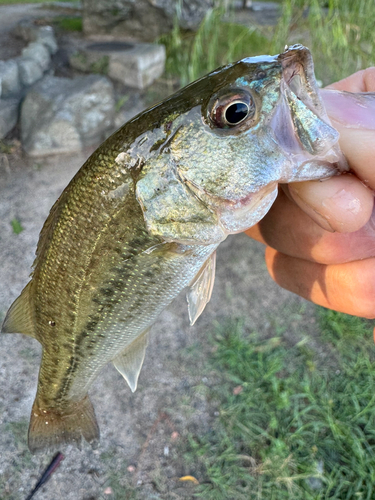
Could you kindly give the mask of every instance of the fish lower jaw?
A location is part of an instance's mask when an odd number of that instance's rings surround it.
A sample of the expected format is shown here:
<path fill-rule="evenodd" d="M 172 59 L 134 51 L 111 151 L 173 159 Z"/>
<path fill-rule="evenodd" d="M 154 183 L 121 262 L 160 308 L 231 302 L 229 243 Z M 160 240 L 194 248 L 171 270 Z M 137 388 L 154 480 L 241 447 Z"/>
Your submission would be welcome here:
<path fill-rule="evenodd" d="M 271 207 L 277 196 L 278 190 L 276 181 L 264 187 L 257 192 L 253 193 L 242 199 L 235 204 L 227 204 L 226 207 L 218 211 L 220 222 L 227 234 L 234 234 L 245 231 L 260 221 L 264 217 Z"/>

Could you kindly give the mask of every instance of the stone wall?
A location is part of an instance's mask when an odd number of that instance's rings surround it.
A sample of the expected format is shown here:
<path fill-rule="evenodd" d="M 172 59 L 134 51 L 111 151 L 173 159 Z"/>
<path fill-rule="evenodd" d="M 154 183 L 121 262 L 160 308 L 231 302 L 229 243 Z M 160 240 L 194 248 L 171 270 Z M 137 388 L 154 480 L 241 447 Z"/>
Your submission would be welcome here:
<path fill-rule="evenodd" d="M 5 61 L 0 61 L 0 138 L 3 138 L 17 123 L 19 111 L 19 105 L 23 96 L 29 87 L 42 78 L 45 73 L 49 70 L 51 63 L 51 55 L 57 51 L 57 43 L 52 28 L 48 26 L 36 27 L 30 24 L 26 23 L 18 26 L 15 34 L 20 37 L 25 41 L 30 43 L 22 50 L 21 56 Z"/>

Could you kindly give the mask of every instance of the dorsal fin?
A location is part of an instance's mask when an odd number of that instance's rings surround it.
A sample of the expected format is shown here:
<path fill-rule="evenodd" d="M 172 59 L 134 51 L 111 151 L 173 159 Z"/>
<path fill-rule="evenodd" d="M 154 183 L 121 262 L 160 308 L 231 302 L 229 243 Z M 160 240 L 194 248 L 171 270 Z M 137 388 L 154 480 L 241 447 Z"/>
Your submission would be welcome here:
<path fill-rule="evenodd" d="M 143 363 L 148 342 L 148 335 L 149 329 L 148 329 L 137 338 L 118 355 L 112 361 L 115 367 L 124 378 L 128 384 L 132 392 L 136 391 L 138 379 Z"/>
<path fill-rule="evenodd" d="M 3 322 L 1 332 L 4 333 L 21 333 L 36 338 L 35 326 L 34 325 L 30 293 L 32 282 L 31 280 L 25 287 L 20 295 L 13 303 L 9 309 Z"/>

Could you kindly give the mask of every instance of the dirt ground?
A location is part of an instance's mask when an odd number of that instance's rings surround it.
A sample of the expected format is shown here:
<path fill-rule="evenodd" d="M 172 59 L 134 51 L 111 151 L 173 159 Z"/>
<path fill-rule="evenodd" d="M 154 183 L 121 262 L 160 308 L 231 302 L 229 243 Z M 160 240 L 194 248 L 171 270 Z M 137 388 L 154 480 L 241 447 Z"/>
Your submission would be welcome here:
<path fill-rule="evenodd" d="M 237 235 L 226 240 L 219 248 L 216 279 L 212 300 L 194 327 L 189 326 L 186 301 L 183 293 L 161 315 L 152 329 L 150 342 L 136 393 L 132 393 L 113 366 L 106 367 L 93 385 L 90 393 L 101 430 L 101 445 L 96 451 L 87 446 L 81 451 L 69 447 L 64 450 L 65 459 L 50 481 L 35 497 L 40 500 L 89 500 L 134 498 L 130 492 L 134 486 L 142 499 L 172 499 L 193 498 L 194 486 L 190 483 L 180 483 L 177 478 L 191 473 L 182 456 L 184 437 L 189 432 L 199 435 L 207 432 L 217 409 L 213 402 L 208 402 L 196 388 L 202 384 L 215 385 L 215 374 L 206 374 L 204 358 L 209 349 L 205 341 L 215 322 L 230 317 L 245 317 L 248 326 L 268 336 L 275 334 L 275 324 L 281 325 L 290 312 L 301 307 L 303 300 L 278 288 L 268 276 L 264 263 L 262 246 L 243 235 Z M 0 195 L 0 313 L 2 317 L 27 282 L 40 230 L 51 206 L 90 152 L 79 155 L 50 158 L 42 161 L 29 160 L 18 154 L 9 157 L 9 165 L 1 171 Z M 52 456 L 30 455 L 27 447 L 27 429 L 30 410 L 35 395 L 41 350 L 37 341 L 22 335 L 13 334 L 0 336 L 0 499 L 5 500 L 24 500 Z M 313 326 L 313 308 L 307 303 L 301 324 Z M 11 14 L 12 21 L 25 16 L 25 6 L 16 6 Z M 10 224 L 16 218 L 25 230 L 16 235 Z M 0 6 L 0 20 L 7 20 L 5 6 Z M 111 488 L 111 484 L 118 484 L 120 493 Z M 0 21 L 0 31 L 4 36 L 5 26 Z"/>

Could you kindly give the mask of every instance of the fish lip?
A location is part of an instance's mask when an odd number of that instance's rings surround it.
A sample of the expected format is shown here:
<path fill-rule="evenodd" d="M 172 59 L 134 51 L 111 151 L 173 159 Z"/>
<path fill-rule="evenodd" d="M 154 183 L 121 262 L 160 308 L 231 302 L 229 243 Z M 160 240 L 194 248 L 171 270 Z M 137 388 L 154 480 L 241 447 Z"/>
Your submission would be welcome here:
<path fill-rule="evenodd" d="M 319 88 L 315 76 L 313 59 L 309 49 L 299 44 L 295 44 L 285 49 L 285 51 L 278 56 L 278 60 L 282 68 L 282 80 L 298 98 L 302 100 L 305 105 L 311 110 L 318 114 L 318 116 L 328 119 L 325 109 L 323 101 L 319 93 Z"/>
<path fill-rule="evenodd" d="M 207 190 L 198 186 L 187 178 L 186 180 L 182 174 L 181 178 L 190 192 L 202 203 L 210 210 L 217 215 L 221 227 L 225 234 L 234 234 L 242 232 L 251 227 L 262 219 L 269 210 L 277 195 L 277 181 L 270 182 L 255 192 L 250 192 L 245 196 L 237 200 L 230 200 L 210 194 Z"/>
<path fill-rule="evenodd" d="M 297 74 L 299 74 L 302 70 L 308 80 L 312 80 L 316 85 L 313 61 L 311 53 L 309 49 L 299 44 L 297 44 L 290 47 L 287 47 L 283 53 L 279 54 L 278 59 L 282 66 L 284 80 L 289 84 L 290 80 Z"/>
<path fill-rule="evenodd" d="M 251 203 L 254 196 L 257 195 L 257 192 L 252 192 L 241 198 L 237 200 L 233 200 L 226 198 L 220 197 L 211 193 L 186 177 L 184 175 L 179 169 L 177 175 L 179 178 L 186 186 L 193 195 L 202 203 L 207 206 L 209 205 L 216 210 L 220 210 L 224 209 L 235 210 L 239 208 L 242 208 Z"/>

